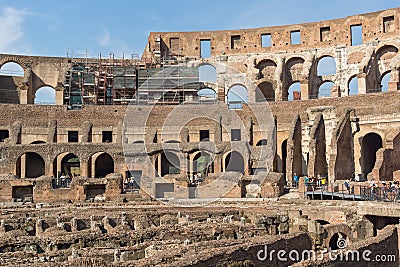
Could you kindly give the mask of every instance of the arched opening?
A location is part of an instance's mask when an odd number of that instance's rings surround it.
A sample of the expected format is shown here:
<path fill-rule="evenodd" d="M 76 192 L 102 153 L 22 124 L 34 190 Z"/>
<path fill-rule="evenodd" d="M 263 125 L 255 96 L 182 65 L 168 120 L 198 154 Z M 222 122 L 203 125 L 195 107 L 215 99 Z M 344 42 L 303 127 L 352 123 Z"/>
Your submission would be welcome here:
<path fill-rule="evenodd" d="M 331 238 L 329 242 L 329 247 L 331 250 L 335 250 L 342 249 L 347 247 L 347 237 L 345 234 L 341 233 L 335 233 Z"/>
<path fill-rule="evenodd" d="M 318 98 L 326 98 L 331 96 L 332 87 L 334 86 L 334 83 L 330 81 L 325 81 L 319 86 L 318 93 Z"/>
<path fill-rule="evenodd" d="M 16 173 L 18 177 L 23 178 L 36 178 L 45 175 L 45 163 L 43 158 L 38 154 L 34 152 L 28 152 L 19 157 L 17 161 L 17 166 Z"/>
<path fill-rule="evenodd" d="M 300 83 L 296 83 L 300 81 L 303 79 L 303 67 L 304 59 L 300 57 L 294 57 L 289 59 L 286 63 L 285 74 L 284 80 L 287 80 L 284 84 L 284 89 L 282 93 L 282 100 L 289 100 L 300 99 Z M 294 97 L 293 94 L 294 91 L 298 92 Z M 289 88 L 293 86 L 295 86 L 293 88 Z M 295 96 L 298 95 L 298 97 Z"/>
<path fill-rule="evenodd" d="M 336 62 L 334 58 L 330 56 L 324 56 L 318 61 L 317 70 L 317 75 L 320 76 L 331 75 L 336 74 Z"/>
<path fill-rule="evenodd" d="M 55 105 L 56 101 L 56 95 L 55 90 L 51 87 L 47 86 L 43 86 L 36 91 L 34 100 L 34 104 L 39 105 Z"/>
<path fill-rule="evenodd" d="M 199 67 L 199 82 L 205 82 L 216 83 L 217 79 L 217 74 L 216 69 L 214 66 L 207 64 Z"/>
<path fill-rule="evenodd" d="M 142 140 L 136 140 L 138 141 L 134 141 L 133 144 L 144 144 L 144 141 Z"/>
<path fill-rule="evenodd" d="M 275 92 L 272 83 L 268 81 L 267 81 L 260 83 L 256 89 L 256 102 L 275 101 Z"/>
<path fill-rule="evenodd" d="M 225 170 L 226 172 L 230 171 L 244 173 L 245 166 L 244 165 L 244 160 L 242 156 L 239 152 L 235 151 L 228 153 L 226 157 L 225 158 Z"/>
<path fill-rule="evenodd" d="M 62 174 L 63 174 L 70 177 L 79 176 L 80 176 L 80 163 L 79 159 L 75 154 L 71 153 L 69 153 L 62 158 L 61 163 L 61 170 Z"/>
<path fill-rule="evenodd" d="M 248 93 L 246 87 L 245 87 L 242 85 L 234 85 L 228 90 L 227 97 L 227 102 L 230 108 L 240 108 L 242 107 L 242 103 L 247 103 L 248 101 Z"/>
<path fill-rule="evenodd" d="M 207 101 L 213 102 L 217 99 L 217 95 L 215 91 L 213 89 L 209 88 L 203 88 L 197 92 L 197 94 L 199 98 L 200 102 L 209 102 Z"/>
<path fill-rule="evenodd" d="M 258 75 L 258 79 L 268 78 L 272 78 L 275 74 L 275 71 L 277 66 L 275 62 L 271 60 L 267 59 L 260 61 L 257 65 L 257 67 L 259 71 Z"/>
<path fill-rule="evenodd" d="M 288 101 L 299 100 L 301 99 L 301 91 L 300 82 L 294 82 L 293 85 L 292 83 L 288 89 L 288 94 L 287 99 Z"/>
<path fill-rule="evenodd" d="M 396 56 L 398 52 L 398 50 L 395 46 L 389 45 L 385 45 L 378 49 L 376 56 L 378 60 L 389 60 Z"/>
<path fill-rule="evenodd" d="M 268 142 L 267 139 L 262 139 L 258 141 L 256 145 L 257 146 L 266 146 Z"/>
<path fill-rule="evenodd" d="M 23 83 L 24 79 L 24 71 L 22 67 L 18 64 L 14 62 L 9 62 L 2 65 L 0 69 L 0 103 L 13 104 L 20 104 L 19 94 L 17 89 L 19 84 Z"/>
<path fill-rule="evenodd" d="M 24 75 L 24 69 L 18 63 L 12 62 L 8 62 L 4 64 L 3 64 L 0 69 L 0 76 L 18 76 L 23 77 Z"/>
<path fill-rule="evenodd" d="M 365 178 L 373 169 L 376 161 L 376 153 L 381 147 L 382 149 L 382 139 L 380 135 L 375 133 L 367 133 L 362 139 L 362 146 L 361 150 L 362 160 L 362 172 Z"/>
<path fill-rule="evenodd" d="M 96 178 L 100 178 L 104 177 L 109 174 L 114 172 L 114 161 L 112 157 L 108 154 L 107 153 L 103 153 L 97 157 L 95 161 L 95 176 Z"/>
<path fill-rule="evenodd" d="M 282 151 L 282 172 L 284 175 L 285 180 L 287 180 L 286 177 L 287 170 L 286 169 L 287 151 L 287 140 L 284 140 L 282 143 L 281 147 Z"/>
<path fill-rule="evenodd" d="M 353 76 L 349 81 L 348 86 L 348 94 L 349 96 L 354 95 L 358 95 L 358 80 L 357 76 Z"/>
<path fill-rule="evenodd" d="M 388 85 L 390 81 L 390 71 L 389 71 L 385 73 L 381 76 L 380 86 L 381 90 L 381 92 L 388 92 Z"/>
<path fill-rule="evenodd" d="M 178 156 L 171 152 L 163 152 L 161 155 L 161 176 L 163 176 L 167 174 L 179 174 L 180 172 L 180 161 L 178 157 Z"/>
<path fill-rule="evenodd" d="M 193 173 L 197 173 L 200 172 L 202 176 L 203 177 L 205 177 L 209 175 L 207 174 L 214 173 L 214 164 L 212 158 L 209 154 L 203 152 L 199 152 L 193 159 Z"/>

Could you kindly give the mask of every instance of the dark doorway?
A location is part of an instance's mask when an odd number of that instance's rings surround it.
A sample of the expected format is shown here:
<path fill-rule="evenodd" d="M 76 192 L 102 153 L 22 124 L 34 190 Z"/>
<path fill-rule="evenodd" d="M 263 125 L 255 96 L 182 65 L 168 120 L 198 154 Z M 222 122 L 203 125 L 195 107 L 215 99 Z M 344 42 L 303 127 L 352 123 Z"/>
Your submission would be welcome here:
<path fill-rule="evenodd" d="M 233 151 L 228 154 L 225 159 L 225 170 L 226 172 L 231 171 L 237 172 L 244 173 L 244 168 L 245 168 L 244 164 L 244 160 L 242 156 L 239 152 L 235 151 Z"/>
<path fill-rule="evenodd" d="M 370 173 L 374 167 L 376 160 L 376 153 L 381 147 L 382 149 L 382 139 L 379 134 L 373 133 L 369 133 L 363 137 L 362 142 L 362 147 L 361 151 L 362 157 L 362 172 L 364 175 L 364 177 L 367 177 L 368 173 Z"/>
<path fill-rule="evenodd" d="M 96 158 L 95 165 L 95 176 L 96 178 L 100 178 L 104 177 L 109 174 L 114 172 L 114 163 L 113 159 L 109 154 L 105 153 L 103 153 Z"/>
<path fill-rule="evenodd" d="M 42 157 L 36 153 L 32 152 L 28 152 L 26 153 L 25 172 L 25 177 L 28 178 L 36 178 L 45 174 L 45 163 Z"/>
<path fill-rule="evenodd" d="M 166 152 L 161 155 L 161 176 L 163 176 L 167 174 L 179 174 L 180 172 L 180 161 L 178 157 L 173 153 L 169 152 Z"/>

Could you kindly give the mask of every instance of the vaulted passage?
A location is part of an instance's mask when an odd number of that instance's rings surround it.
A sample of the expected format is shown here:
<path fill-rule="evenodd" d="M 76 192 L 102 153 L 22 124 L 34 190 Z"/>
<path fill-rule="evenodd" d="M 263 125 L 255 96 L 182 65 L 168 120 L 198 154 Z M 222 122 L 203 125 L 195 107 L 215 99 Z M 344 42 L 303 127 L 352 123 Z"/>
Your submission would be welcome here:
<path fill-rule="evenodd" d="M 235 151 L 233 151 L 228 154 L 225 159 L 225 171 L 230 171 L 244 173 L 244 160 L 242 156 L 239 152 Z"/>
<path fill-rule="evenodd" d="M 43 159 L 39 154 L 32 152 L 28 152 L 24 154 L 17 160 L 17 165 L 16 170 L 17 176 L 21 178 L 36 178 L 40 176 L 45 175 L 45 163 Z"/>
<path fill-rule="evenodd" d="M 323 176 L 327 174 L 327 168 L 326 151 L 326 147 L 325 126 L 324 121 L 321 117 L 316 133 L 315 160 L 315 161 L 314 177 L 317 177 L 319 173 L 322 177 Z"/>
<path fill-rule="evenodd" d="M 79 176 L 80 174 L 80 163 L 79 158 L 75 155 L 71 153 L 63 157 L 63 158 L 61 162 L 61 170 L 64 175 L 67 175 L 71 177 L 74 176 Z"/>
<path fill-rule="evenodd" d="M 363 137 L 362 142 L 362 147 L 361 152 L 362 156 L 361 158 L 362 168 L 362 172 L 365 178 L 370 172 L 371 172 L 374 167 L 376 160 L 376 153 L 381 147 L 382 149 L 382 140 L 381 136 L 375 133 L 369 133 Z"/>
<path fill-rule="evenodd" d="M 293 141 L 293 159 L 292 168 L 293 174 L 295 173 L 298 175 L 302 175 L 303 171 L 302 170 L 303 162 L 302 149 L 301 144 L 302 140 L 301 125 L 301 121 L 297 120 L 294 132 Z"/>
<path fill-rule="evenodd" d="M 335 179 L 339 180 L 347 179 L 353 177 L 354 171 L 354 162 L 353 139 L 350 120 L 347 119 L 342 129 L 339 137 L 337 143 L 337 155 L 335 165 Z"/>
<path fill-rule="evenodd" d="M 214 172 L 214 164 L 212 160 L 211 156 L 206 153 L 201 152 L 196 155 L 193 160 L 193 172 L 195 173 L 200 172 L 202 175 L 203 178 L 209 174 Z"/>
<path fill-rule="evenodd" d="M 163 176 L 167 174 L 179 174 L 180 172 L 180 161 L 178 157 L 174 153 L 170 152 L 163 152 L 161 156 L 161 176 Z"/>
<path fill-rule="evenodd" d="M 107 153 L 103 153 L 97 157 L 95 163 L 95 177 L 98 178 L 104 177 L 109 174 L 114 172 L 114 161 L 112 157 L 108 154 Z"/>
<path fill-rule="evenodd" d="M 272 84 L 273 83 L 265 81 L 267 82 L 262 82 L 262 83 L 258 85 L 258 89 L 256 89 L 256 102 L 274 101 L 275 99 L 275 92 Z"/>

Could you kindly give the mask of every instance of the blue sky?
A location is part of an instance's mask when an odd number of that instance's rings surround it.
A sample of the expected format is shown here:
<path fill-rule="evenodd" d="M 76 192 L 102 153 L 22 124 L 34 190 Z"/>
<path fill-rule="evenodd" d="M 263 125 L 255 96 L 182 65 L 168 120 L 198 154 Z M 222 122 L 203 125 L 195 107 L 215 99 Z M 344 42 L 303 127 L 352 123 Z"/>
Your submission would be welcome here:
<path fill-rule="evenodd" d="M 70 0 L 66 1 L 48 0 L 12 0 L 0 0 L 0 53 L 10 53 L 55 56 L 66 56 L 67 50 L 77 56 L 84 56 L 87 50 L 90 56 L 107 55 L 112 51 L 118 57 L 122 57 L 123 52 L 127 58 L 134 54 L 141 55 L 145 45 L 150 31 L 190 31 L 246 28 L 290 24 L 339 18 L 351 15 L 376 11 L 400 6 L 400 2 L 396 0 L 355 0 L 351 1 L 337 0 L 333 1 L 317 0 L 304 1 L 292 0 L 281 1 L 263 0 L 239 1 L 235 0 L 217 1 L 204 0 L 200 1 L 167 1 L 163 0 L 141 1 L 99 1 Z"/>

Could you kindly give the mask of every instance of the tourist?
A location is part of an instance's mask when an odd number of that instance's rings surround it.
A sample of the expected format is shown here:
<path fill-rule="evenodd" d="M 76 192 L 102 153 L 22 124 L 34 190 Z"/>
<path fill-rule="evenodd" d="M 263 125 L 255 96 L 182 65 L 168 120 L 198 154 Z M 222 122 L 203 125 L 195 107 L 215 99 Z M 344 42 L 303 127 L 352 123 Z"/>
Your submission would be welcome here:
<path fill-rule="evenodd" d="M 345 186 L 348 193 L 350 193 L 350 182 L 347 178 L 344 183 L 344 187 Z"/>
<path fill-rule="evenodd" d="M 293 187 L 298 188 L 298 184 L 299 178 L 297 174 L 295 173 L 294 172 L 293 181 Z"/>
<path fill-rule="evenodd" d="M 326 190 L 327 178 L 326 177 L 322 177 L 321 180 L 321 186 L 322 190 Z"/>
<path fill-rule="evenodd" d="M 304 177 L 304 181 L 306 189 L 307 190 L 308 190 L 309 180 L 308 176 L 306 176 Z"/>

